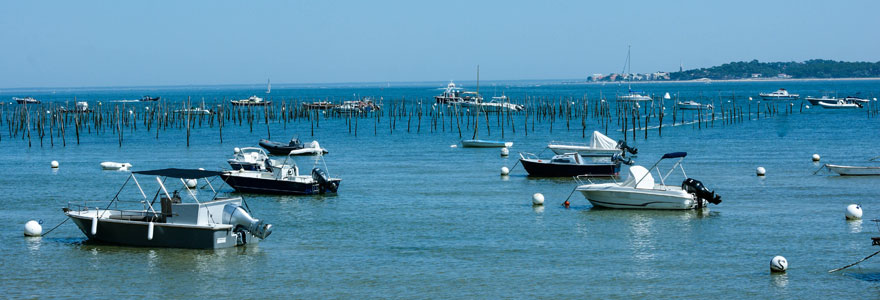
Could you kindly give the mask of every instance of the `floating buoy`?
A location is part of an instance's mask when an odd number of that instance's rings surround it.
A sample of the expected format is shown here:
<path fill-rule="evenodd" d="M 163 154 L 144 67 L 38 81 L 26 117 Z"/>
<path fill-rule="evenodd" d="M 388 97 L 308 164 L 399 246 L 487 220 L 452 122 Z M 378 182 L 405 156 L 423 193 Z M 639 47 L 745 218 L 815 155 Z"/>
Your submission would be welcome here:
<path fill-rule="evenodd" d="M 766 172 L 765 168 L 763 167 L 758 167 L 756 170 L 757 177 L 758 176 L 765 176 Z"/>
<path fill-rule="evenodd" d="M 533 205 L 543 205 L 544 201 L 544 197 L 543 194 L 539 193 L 535 193 L 532 197 L 532 201 Z"/>
<path fill-rule="evenodd" d="M 777 273 L 781 272 L 785 272 L 787 270 L 788 264 L 787 260 L 782 256 L 776 256 L 772 258 L 770 265 L 771 272 Z"/>
<path fill-rule="evenodd" d="M 51 168 L 58 168 L 59 166 L 59 162 L 54 160 L 50 162 L 50 164 Z"/>
<path fill-rule="evenodd" d="M 148 240 L 152 240 L 153 239 L 154 231 L 154 224 L 153 222 L 149 222 L 148 226 L 147 237 Z"/>
<path fill-rule="evenodd" d="M 859 204 L 851 204 L 847 206 L 845 215 L 847 220 L 859 220 L 862 218 L 863 212 Z"/>
<path fill-rule="evenodd" d="M 29 220 L 25 225 L 24 230 L 24 234 L 25 236 L 34 237 L 41 236 L 42 232 L 42 228 L 39 222 L 38 222 L 34 220 Z"/>
<path fill-rule="evenodd" d="M 233 150 L 234 154 L 239 154 L 241 151 L 242 150 L 238 147 L 235 147 Z"/>
<path fill-rule="evenodd" d="M 820 156 L 817 154 L 813 154 L 812 157 L 812 161 L 816 162 L 820 161 Z"/>
<path fill-rule="evenodd" d="M 91 229 L 90 231 L 92 235 L 96 235 L 97 231 L 98 220 L 97 213 L 98 213 L 96 210 L 96 214 L 92 217 Z"/>
<path fill-rule="evenodd" d="M 202 171 L 206 170 L 203 168 L 198 168 L 198 170 Z"/>
<path fill-rule="evenodd" d="M 197 181 L 196 179 L 187 179 L 185 182 L 186 186 L 189 188 L 194 188 L 196 187 L 198 182 Z"/>
<path fill-rule="evenodd" d="M 566 200 L 563 204 L 565 208 L 569 208 L 570 207 L 570 203 L 569 200 Z"/>
<path fill-rule="evenodd" d="M 810 109 L 810 106 L 809 105 L 805 105 L 806 110 L 807 109 Z"/>
<path fill-rule="evenodd" d="M 506 148 L 501 148 L 500 153 L 502 157 L 505 157 L 509 155 L 509 151 L 508 148 L 504 147 Z"/>
<path fill-rule="evenodd" d="M 457 148 L 457 145 L 450 145 L 451 148 Z"/>
<path fill-rule="evenodd" d="M 504 176 L 508 175 L 510 170 L 505 166 L 501 168 L 501 175 Z"/>

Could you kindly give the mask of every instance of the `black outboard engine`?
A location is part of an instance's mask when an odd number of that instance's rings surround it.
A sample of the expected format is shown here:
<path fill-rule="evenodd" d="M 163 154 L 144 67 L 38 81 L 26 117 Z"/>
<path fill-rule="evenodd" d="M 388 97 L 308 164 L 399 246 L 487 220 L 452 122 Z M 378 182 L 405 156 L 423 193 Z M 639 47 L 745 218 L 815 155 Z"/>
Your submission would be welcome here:
<path fill-rule="evenodd" d="M 722 202 L 720 195 L 716 195 L 714 191 L 710 191 L 699 181 L 692 178 L 688 178 L 682 182 L 682 189 L 689 193 L 694 194 L 698 200 L 705 200 L 710 203 L 717 205 Z M 702 201 L 698 202 L 702 204 Z"/>
<path fill-rule="evenodd" d="M 625 141 L 623 140 L 619 140 L 617 146 L 617 148 L 634 155 L 638 153 L 638 149 L 633 147 L 629 147 Z"/>
<path fill-rule="evenodd" d="M 338 183 L 331 181 L 329 177 L 322 169 L 318 168 L 314 168 L 312 171 L 312 176 L 314 180 L 318 183 L 321 188 L 320 193 L 324 193 L 325 190 L 329 190 L 334 193 L 337 192 L 338 187 Z"/>
<path fill-rule="evenodd" d="M 619 162 L 628 165 L 632 165 L 633 163 L 632 159 L 631 158 L 627 158 L 622 155 L 620 155 L 614 154 L 616 155 L 612 155 L 611 160 L 613 162 Z"/>
<path fill-rule="evenodd" d="M 302 144 L 298 138 L 292 138 L 289 142 L 289 147 L 302 148 Z"/>

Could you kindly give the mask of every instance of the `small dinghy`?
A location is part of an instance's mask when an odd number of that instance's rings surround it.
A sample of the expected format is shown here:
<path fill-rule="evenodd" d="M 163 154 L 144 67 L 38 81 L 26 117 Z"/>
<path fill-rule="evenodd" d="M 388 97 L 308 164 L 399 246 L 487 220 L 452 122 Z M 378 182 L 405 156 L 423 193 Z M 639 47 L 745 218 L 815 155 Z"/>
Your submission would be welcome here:
<path fill-rule="evenodd" d="M 631 160 L 626 159 L 616 156 L 599 161 L 600 159 L 593 159 L 589 161 L 577 153 L 573 152 L 554 156 L 550 159 L 539 159 L 535 154 L 529 153 L 520 153 L 520 162 L 523 166 L 530 176 L 543 177 L 570 177 L 582 175 L 585 176 L 614 176 L 618 174 L 621 166 L 621 162 L 631 164 Z"/>
<path fill-rule="evenodd" d="M 488 140 L 471 139 L 469 140 L 461 140 L 462 147 L 469 148 L 499 148 L 512 147 L 513 142 L 496 141 Z"/>
<path fill-rule="evenodd" d="M 106 162 L 101 162 L 100 165 L 103 170 L 128 170 L 133 166 L 129 163 L 108 162 L 110 161 Z"/>
<path fill-rule="evenodd" d="M 325 149 L 320 147 L 319 143 L 317 141 L 313 141 L 307 145 L 303 143 L 297 138 L 292 138 L 287 144 L 261 139 L 259 145 L 264 148 L 272 154 L 277 155 L 288 155 L 292 153 L 292 151 L 296 151 L 295 155 L 320 154 L 326 154 L 329 152 Z"/>
<path fill-rule="evenodd" d="M 273 226 L 255 218 L 241 197 L 224 195 L 217 191 L 208 178 L 219 176 L 222 172 L 188 169 L 161 169 L 132 172 L 129 179 L 109 202 L 101 203 L 88 198 L 81 202 L 69 202 L 62 212 L 90 239 L 107 243 L 132 246 L 207 249 L 227 248 L 257 242 L 268 237 L 272 232 Z M 187 181 L 204 180 L 204 188 L 211 187 L 206 191 L 191 188 Z M 135 186 L 137 191 L 133 199 L 123 192 L 128 184 Z M 147 176 L 156 180 L 138 181 L 138 176 Z M 143 191 L 148 186 L 155 186 L 155 192 Z"/>
<path fill-rule="evenodd" d="M 847 166 L 841 165 L 825 164 L 824 167 L 833 172 L 838 174 L 842 176 L 880 176 L 880 167 L 876 166 Z"/>
<path fill-rule="evenodd" d="M 576 188 L 593 206 L 607 208 L 685 210 L 705 207 L 709 202 L 718 205 L 721 201 L 721 197 L 708 189 L 699 181 L 692 178 L 688 178 L 681 166 L 681 162 L 687 154 L 683 152 L 675 152 L 666 154 L 649 169 L 636 165 L 629 167 L 629 177 L 624 182 L 598 183 L 593 183 L 588 178 L 586 183 L 581 181 L 580 175 L 578 180 L 581 184 Z M 685 179 L 680 186 L 665 185 L 665 181 L 676 167 L 680 167 Z M 673 159 L 680 158 L 664 176 L 657 167 L 663 159 Z M 656 170 L 660 183 L 656 184 L 651 171 Z"/>
<path fill-rule="evenodd" d="M 331 193 L 337 192 L 341 179 L 328 176 L 326 170 L 326 163 L 323 169 L 317 167 L 318 161 L 323 162 L 323 157 L 319 154 L 315 162 L 315 166 L 309 175 L 301 175 L 293 157 L 292 153 L 281 165 L 267 165 L 267 169 L 262 171 L 250 171 L 242 170 L 225 172 L 220 175 L 221 179 L 237 191 L 241 192 L 269 194 L 307 195 Z"/>

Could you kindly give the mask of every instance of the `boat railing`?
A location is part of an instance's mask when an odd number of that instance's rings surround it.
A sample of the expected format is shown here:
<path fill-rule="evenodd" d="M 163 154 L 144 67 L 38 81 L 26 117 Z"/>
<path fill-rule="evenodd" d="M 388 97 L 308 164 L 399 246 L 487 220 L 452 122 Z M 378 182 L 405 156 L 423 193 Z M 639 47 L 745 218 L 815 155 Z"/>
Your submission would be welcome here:
<path fill-rule="evenodd" d="M 540 159 L 536 154 L 527 152 L 519 152 L 520 157 L 523 159 L 529 159 L 536 160 L 540 160 Z"/>
<path fill-rule="evenodd" d="M 579 186 L 581 185 L 590 184 L 594 184 L 596 183 L 592 180 L 595 179 L 600 178 L 604 180 L 609 179 L 615 183 L 616 184 L 621 184 L 618 180 L 619 177 L 615 176 L 605 177 L 598 177 L 591 175 L 578 175 L 573 177 Z"/>

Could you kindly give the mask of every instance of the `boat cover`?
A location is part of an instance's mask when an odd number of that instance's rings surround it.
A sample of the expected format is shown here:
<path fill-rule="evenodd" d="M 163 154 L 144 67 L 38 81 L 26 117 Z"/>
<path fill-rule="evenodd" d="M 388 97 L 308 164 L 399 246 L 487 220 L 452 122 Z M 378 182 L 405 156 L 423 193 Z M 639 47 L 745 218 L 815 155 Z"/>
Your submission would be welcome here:
<path fill-rule="evenodd" d="M 634 165 L 629 168 L 629 174 L 626 180 L 621 184 L 622 186 L 638 188 L 639 189 L 653 189 L 654 185 L 654 179 L 649 170 L 644 167 L 636 165 Z"/>
<path fill-rule="evenodd" d="M 216 171 L 212 171 L 193 169 L 191 169 L 165 168 L 167 169 L 157 169 L 155 170 L 137 171 L 131 173 L 135 174 L 161 176 L 175 178 L 196 179 L 208 177 L 219 176 L 223 172 Z"/>
<path fill-rule="evenodd" d="M 598 131 L 594 131 L 591 139 L 590 146 L 591 148 L 606 149 L 616 149 L 617 145 L 617 142 L 610 138 L 604 135 Z"/>

